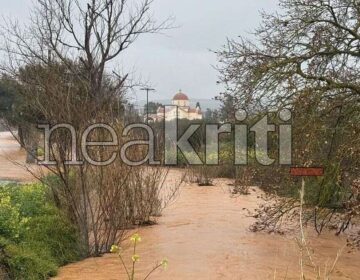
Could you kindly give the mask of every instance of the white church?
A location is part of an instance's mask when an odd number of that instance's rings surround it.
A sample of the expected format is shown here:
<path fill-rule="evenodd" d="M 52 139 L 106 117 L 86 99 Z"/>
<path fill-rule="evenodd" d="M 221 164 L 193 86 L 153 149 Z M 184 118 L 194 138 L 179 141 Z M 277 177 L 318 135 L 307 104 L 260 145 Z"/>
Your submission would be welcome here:
<path fill-rule="evenodd" d="M 201 120 L 203 117 L 201 109 L 198 103 L 195 109 L 190 107 L 189 99 L 187 95 L 181 92 L 181 90 L 173 97 L 172 102 L 173 107 L 167 108 L 163 107 L 159 107 L 156 114 L 149 115 L 149 120 L 154 121 L 162 121 L 165 117 L 166 121 L 176 120 L 176 118 L 180 119 L 197 120 Z"/>

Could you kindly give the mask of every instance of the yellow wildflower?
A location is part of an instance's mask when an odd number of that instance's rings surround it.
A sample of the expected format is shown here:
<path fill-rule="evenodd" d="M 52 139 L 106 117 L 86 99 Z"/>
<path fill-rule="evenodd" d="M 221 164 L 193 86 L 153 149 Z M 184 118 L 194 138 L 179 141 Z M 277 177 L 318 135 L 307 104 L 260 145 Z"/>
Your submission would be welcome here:
<path fill-rule="evenodd" d="M 110 253 L 115 253 L 119 252 L 119 247 L 116 245 L 112 245 L 110 251 Z"/>
<path fill-rule="evenodd" d="M 140 260 L 140 256 L 136 254 L 132 256 L 132 261 L 135 262 L 139 261 Z"/>
<path fill-rule="evenodd" d="M 168 261 L 166 258 L 162 260 L 161 263 L 160 263 L 163 268 L 166 269 L 168 265 Z"/>
<path fill-rule="evenodd" d="M 134 242 L 138 242 L 139 241 L 140 243 L 141 239 L 141 236 L 138 234 L 136 233 L 132 235 L 130 239 L 130 241 Z"/>

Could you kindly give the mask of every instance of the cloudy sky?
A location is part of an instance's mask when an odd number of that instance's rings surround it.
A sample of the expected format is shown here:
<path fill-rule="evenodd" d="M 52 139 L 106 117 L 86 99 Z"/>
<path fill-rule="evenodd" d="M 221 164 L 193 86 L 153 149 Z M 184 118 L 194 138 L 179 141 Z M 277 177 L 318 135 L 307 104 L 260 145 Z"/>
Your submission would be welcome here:
<path fill-rule="evenodd" d="M 263 10 L 269 12 L 277 9 L 278 0 L 259 0 L 255 1 L 245 0 L 155 0 L 152 13 L 160 21 L 170 16 L 174 16 L 176 28 L 168 31 L 164 34 L 146 35 L 139 39 L 125 54 L 121 61 L 123 68 L 133 73 L 135 77 L 150 82 L 152 87 L 156 88 L 156 93 L 153 93 L 151 99 L 164 99 L 171 98 L 180 88 L 192 98 L 210 99 L 217 95 L 222 89 L 216 84 L 217 74 L 212 65 L 216 65 L 216 57 L 210 50 L 217 50 L 226 42 L 226 38 L 235 38 L 240 35 L 246 35 L 259 25 L 260 21 L 259 11 Z M 31 5 L 31 0 L 0 0 L 1 15 L 16 17 L 21 21 L 26 19 Z M 144 100 L 144 94 L 139 91 L 131 97 L 135 100 Z"/>

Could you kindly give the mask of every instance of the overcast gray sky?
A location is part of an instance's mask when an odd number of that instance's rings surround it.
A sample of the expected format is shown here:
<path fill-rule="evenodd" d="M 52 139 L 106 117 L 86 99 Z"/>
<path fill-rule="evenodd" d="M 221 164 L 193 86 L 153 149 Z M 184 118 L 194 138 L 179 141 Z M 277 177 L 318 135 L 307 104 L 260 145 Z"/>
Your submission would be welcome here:
<path fill-rule="evenodd" d="M 135 76 L 145 81 L 149 81 L 156 90 L 152 95 L 151 99 L 164 99 L 171 98 L 180 88 L 192 98 L 210 99 L 217 95 L 222 89 L 216 85 L 217 73 L 212 66 L 216 64 L 216 56 L 209 50 L 218 50 L 226 41 L 227 37 L 234 38 L 240 35 L 245 35 L 259 25 L 260 21 L 259 11 L 263 10 L 269 12 L 277 9 L 278 1 L 274 0 L 170 0 L 155 0 L 153 11 L 155 17 L 161 21 L 169 16 L 175 17 L 175 25 L 179 27 L 168 31 L 164 34 L 146 35 L 141 38 L 126 52 L 126 56 L 122 60 L 125 69 L 130 70 Z M 6 16 L 10 15 L 22 20 L 28 16 L 31 0 L 0 0 L 1 14 Z M 144 94 L 138 93 L 133 98 L 144 99 Z"/>

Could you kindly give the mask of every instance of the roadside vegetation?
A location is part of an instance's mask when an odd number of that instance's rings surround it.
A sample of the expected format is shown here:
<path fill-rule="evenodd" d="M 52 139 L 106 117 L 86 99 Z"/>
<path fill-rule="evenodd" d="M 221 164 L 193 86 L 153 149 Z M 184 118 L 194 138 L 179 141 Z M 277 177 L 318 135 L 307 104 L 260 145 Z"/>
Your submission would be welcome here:
<path fill-rule="evenodd" d="M 9 184 L 0 185 L 0 279 L 27 279 L 31 280 L 44 279 L 55 275 L 59 266 L 78 260 L 84 257 L 84 251 L 80 242 L 79 233 L 71 222 L 62 211 L 57 208 L 51 197 L 51 193 L 49 188 L 40 183 L 26 184 L 7 183 Z"/>

